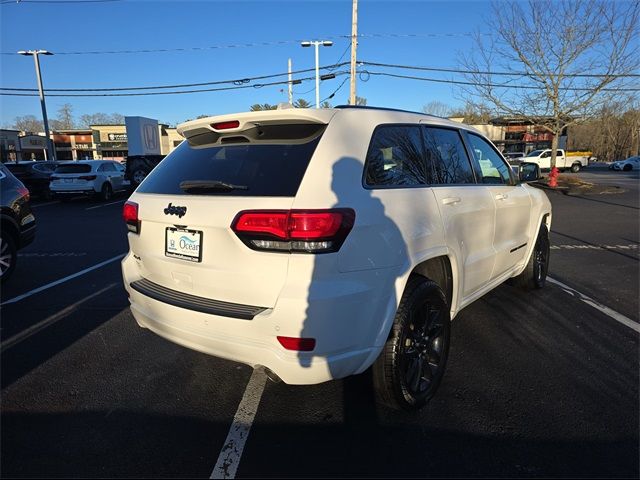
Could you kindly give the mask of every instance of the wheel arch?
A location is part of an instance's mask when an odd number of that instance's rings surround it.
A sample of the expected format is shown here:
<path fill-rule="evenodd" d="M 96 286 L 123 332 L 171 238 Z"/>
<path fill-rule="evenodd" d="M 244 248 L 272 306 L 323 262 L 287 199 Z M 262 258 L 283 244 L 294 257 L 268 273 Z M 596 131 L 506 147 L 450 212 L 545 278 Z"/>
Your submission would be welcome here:
<path fill-rule="evenodd" d="M 7 215 L 2 214 L 0 218 L 0 229 L 4 232 L 9 232 L 12 236 L 17 243 L 19 239 L 19 233 L 20 231 L 18 225 L 13 218 Z"/>

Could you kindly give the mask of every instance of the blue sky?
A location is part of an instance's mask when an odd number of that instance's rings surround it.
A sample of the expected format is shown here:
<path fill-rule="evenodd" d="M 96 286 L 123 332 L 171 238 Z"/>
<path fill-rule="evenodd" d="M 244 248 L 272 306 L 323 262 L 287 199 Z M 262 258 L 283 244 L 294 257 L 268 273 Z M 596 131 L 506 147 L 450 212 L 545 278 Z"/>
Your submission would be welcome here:
<path fill-rule="evenodd" d="M 351 28 L 351 0 L 262 2 L 236 1 L 132 1 L 39 3 L 33 0 L 29 3 L 5 3 L 0 6 L 0 83 L 1 87 L 36 88 L 36 82 L 32 58 L 5 54 L 24 49 L 45 49 L 58 54 L 42 58 L 42 70 L 45 88 L 105 88 L 193 83 L 242 78 L 286 72 L 288 58 L 292 58 L 294 70 L 314 67 L 313 49 L 300 47 L 296 40 L 332 38 L 335 45 L 320 50 L 320 65 L 336 63 L 348 47 Z M 458 54 L 473 45 L 470 33 L 481 29 L 491 4 L 484 1 L 389 1 L 359 0 L 359 33 L 365 36 L 359 40 L 358 59 L 375 62 L 441 67 L 456 67 Z M 75 116 L 98 112 L 148 116 L 173 125 L 201 114 L 217 114 L 245 111 L 254 103 L 277 103 L 287 100 L 286 85 L 229 91 L 141 97 L 72 98 L 47 97 L 48 116 L 55 118 L 57 109 L 64 103 L 72 104 Z M 461 103 L 454 86 L 400 79 L 370 76 L 367 81 L 358 80 L 358 95 L 367 98 L 369 105 L 419 110 L 428 102 L 438 100 L 454 106 Z M 39 98 L 0 96 L 0 125 L 10 125 L 16 116 L 30 114 L 41 117 Z M 68 55 L 62 52 L 75 52 L 223 46 L 284 41 L 277 45 L 206 49 L 197 51 L 115 54 Z M 315 102 L 314 81 L 308 81 L 294 87 L 294 99 L 303 98 L 311 103 Z M 344 76 L 321 83 L 321 98 L 326 97 L 341 85 Z M 333 105 L 348 103 L 349 85 L 348 80 L 331 101 Z M 452 78 L 451 74 L 429 74 L 439 78 Z M 350 60 L 348 50 L 342 60 Z"/>

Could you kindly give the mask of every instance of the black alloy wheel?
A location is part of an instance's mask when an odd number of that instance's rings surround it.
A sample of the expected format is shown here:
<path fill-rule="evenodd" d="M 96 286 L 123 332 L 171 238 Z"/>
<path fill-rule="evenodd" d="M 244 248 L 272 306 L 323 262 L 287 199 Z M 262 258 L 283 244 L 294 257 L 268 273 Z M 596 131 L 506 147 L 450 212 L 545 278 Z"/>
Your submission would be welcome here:
<path fill-rule="evenodd" d="M 550 253 L 550 248 L 549 233 L 546 225 L 542 224 L 540 228 L 533 251 L 525 268 L 519 275 L 508 280 L 507 283 L 525 290 L 531 290 L 543 288 L 545 285 L 549 267 Z"/>
<path fill-rule="evenodd" d="M 450 328 L 449 308 L 442 290 L 435 282 L 417 275 L 410 278 L 397 311 L 391 333 L 380 356 L 373 365 L 374 385 L 382 403 L 392 407 L 407 410 L 417 410 L 426 404 L 434 395 L 443 377 L 449 350 Z"/>
<path fill-rule="evenodd" d="M 548 233 L 545 225 L 541 228 L 538 236 L 533 254 L 534 260 L 533 269 L 533 273 L 535 288 L 542 288 L 545 284 L 548 271 L 550 251 L 550 247 Z"/>
<path fill-rule="evenodd" d="M 401 369 L 404 374 L 404 388 L 410 397 L 419 397 L 425 394 L 429 389 L 433 380 L 438 374 L 442 361 L 443 338 L 444 332 L 443 317 L 441 308 L 427 303 L 411 310 L 410 320 L 403 332 L 403 340 L 401 344 Z"/>
<path fill-rule="evenodd" d="M 5 282 L 10 276 L 15 268 L 17 257 L 17 250 L 15 240 L 4 232 L 1 233 L 0 240 L 0 278 L 2 282 Z"/>
<path fill-rule="evenodd" d="M 103 201 L 109 201 L 112 197 L 112 188 L 110 184 L 108 183 L 104 183 L 101 190 L 101 197 Z"/>

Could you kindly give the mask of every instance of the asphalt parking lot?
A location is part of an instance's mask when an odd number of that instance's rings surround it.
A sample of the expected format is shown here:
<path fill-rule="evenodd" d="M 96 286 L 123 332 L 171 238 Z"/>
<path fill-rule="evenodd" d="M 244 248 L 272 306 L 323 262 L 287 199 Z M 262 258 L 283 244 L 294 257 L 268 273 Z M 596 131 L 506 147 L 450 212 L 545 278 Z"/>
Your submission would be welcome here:
<path fill-rule="evenodd" d="M 418 414 L 397 413 L 374 404 L 368 374 L 313 386 L 296 387 L 266 382 L 249 435 L 231 470 L 237 477 L 268 476 L 604 476 L 637 477 L 639 469 L 639 239 L 640 182 L 638 172 L 601 171 L 584 171 L 576 175 L 585 181 L 621 187 L 618 193 L 575 196 L 549 192 L 553 205 L 551 282 L 542 290 L 527 294 L 505 284 L 468 307 L 453 321 L 450 357 L 445 378 L 435 398 Z M 137 326 L 129 311 L 120 271 L 120 260 L 127 250 L 126 231 L 120 216 L 125 196 L 105 204 L 85 198 L 67 202 L 33 202 L 38 224 L 37 241 L 20 252 L 18 268 L 1 293 L 1 468 L 3 477 L 64 476 L 69 477 L 211 476 L 229 446 L 228 435 L 252 374 L 250 368 L 179 347 Z"/>

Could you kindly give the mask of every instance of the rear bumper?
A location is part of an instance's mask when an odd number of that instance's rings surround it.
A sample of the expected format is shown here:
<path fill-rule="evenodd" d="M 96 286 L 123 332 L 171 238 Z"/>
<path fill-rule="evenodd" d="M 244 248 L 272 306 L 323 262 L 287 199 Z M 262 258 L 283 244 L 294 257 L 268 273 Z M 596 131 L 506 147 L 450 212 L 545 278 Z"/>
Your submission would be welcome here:
<path fill-rule="evenodd" d="M 353 275 L 342 281 L 338 279 L 332 281 L 332 292 L 324 291 L 313 300 L 314 293 L 300 287 L 299 282 L 290 290 L 285 286 L 275 306 L 259 312 L 252 319 L 232 318 L 179 307 L 153 298 L 132 287 L 132 283 L 140 280 L 135 258 L 130 253 L 122 262 L 124 282 L 131 305 L 131 311 L 138 324 L 175 343 L 210 355 L 254 366 L 266 366 L 288 384 L 315 384 L 363 372 L 377 357 L 383 345 L 376 346 L 374 341 L 382 325 L 387 308 L 381 308 L 377 302 L 389 302 L 380 293 L 379 286 L 355 282 Z M 311 352 L 298 352 L 284 349 L 277 340 L 277 336 L 316 338 L 316 348 Z M 369 274 L 368 278 L 380 278 Z"/>
<path fill-rule="evenodd" d="M 90 194 L 97 193 L 93 186 L 87 187 L 89 186 L 58 185 L 52 184 L 50 187 L 50 191 L 55 194 Z"/>

